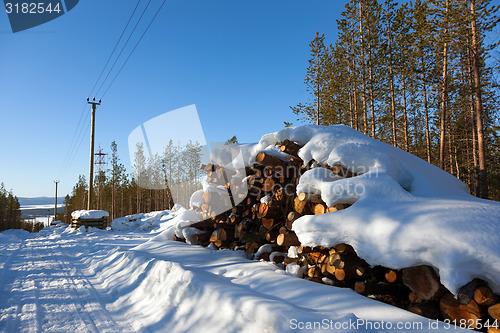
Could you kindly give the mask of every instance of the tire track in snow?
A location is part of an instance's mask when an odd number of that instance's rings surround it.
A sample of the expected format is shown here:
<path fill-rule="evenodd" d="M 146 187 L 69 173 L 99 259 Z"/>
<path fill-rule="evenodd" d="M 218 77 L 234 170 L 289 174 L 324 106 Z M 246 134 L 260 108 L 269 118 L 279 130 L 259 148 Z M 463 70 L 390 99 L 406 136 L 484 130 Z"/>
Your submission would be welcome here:
<path fill-rule="evenodd" d="M 0 274 L 0 282 L 3 287 L 3 291 L 0 295 L 0 331 L 11 332 L 18 331 L 20 312 L 21 314 L 21 307 L 17 304 L 10 305 L 12 297 L 10 297 L 12 289 L 15 285 L 16 281 L 15 277 L 17 277 L 16 270 L 11 269 L 16 258 L 19 256 L 19 252 L 24 248 L 25 240 L 22 240 L 15 249 L 2 249 L 2 256 L 5 256 L 5 251 L 9 251 L 8 257 L 3 264 L 3 268 Z M 11 284 L 4 280 L 6 280 L 10 278 L 10 276 L 14 276 L 14 280 Z M 6 304 L 3 307 L 2 304 Z M 5 330 L 1 330 L 4 328 L 5 326 Z"/>
<path fill-rule="evenodd" d="M 68 260 L 69 256 L 65 254 L 60 244 L 57 244 L 61 256 L 67 258 L 59 263 L 68 270 L 78 273 L 69 277 L 72 281 L 72 285 L 79 300 L 80 308 L 81 313 L 86 314 L 87 320 L 94 329 L 98 332 L 135 332 L 130 325 L 126 324 L 124 328 L 116 322 L 108 311 L 98 292 L 90 281 L 78 267 L 72 263 L 72 260 Z M 98 309 L 91 309 L 90 312 L 87 305 L 96 304 Z M 79 278 L 81 283 L 77 283 L 75 276 Z M 84 304 L 83 299 L 91 301 Z"/>
<path fill-rule="evenodd" d="M 90 281 L 78 267 L 78 258 L 67 255 L 65 251 L 76 254 L 85 253 L 81 257 L 86 258 L 86 247 L 79 243 L 81 239 L 66 242 L 68 246 L 65 250 L 61 245 L 62 238 L 53 238 L 40 234 L 36 237 L 23 240 L 16 245 L 13 241 L 0 249 L 0 254 L 8 258 L 4 260 L 0 274 L 0 332 L 41 332 L 45 331 L 58 332 L 133 332 L 132 327 L 125 322 L 116 322 L 107 310 L 106 305 Z"/>

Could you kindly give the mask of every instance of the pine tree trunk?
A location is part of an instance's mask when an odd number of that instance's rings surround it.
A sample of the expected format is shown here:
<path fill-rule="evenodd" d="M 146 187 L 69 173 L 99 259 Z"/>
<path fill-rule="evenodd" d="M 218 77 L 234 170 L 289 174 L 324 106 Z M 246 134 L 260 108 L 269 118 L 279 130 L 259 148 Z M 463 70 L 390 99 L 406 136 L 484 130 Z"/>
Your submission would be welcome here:
<path fill-rule="evenodd" d="M 374 87 L 373 77 L 372 58 L 371 47 L 371 43 L 368 43 L 368 65 L 369 69 L 370 91 L 370 97 L 371 119 L 371 133 L 373 138 L 377 137 L 376 136 L 376 122 L 375 113 L 374 102 L 374 90 L 373 85 Z"/>
<path fill-rule="evenodd" d="M 476 113 L 475 108 L 475 104 L 473 91 L 474 83 L 471 60 L 472 57 L 470 48 L 467 48 L 467 58 L 468 78 L 470 90 L 469 98 L 470 120 L 472 136 L 472 154 L 473 166 L 474 168 L 472 173 L 473 177 L 472 176 L 474 187 L 475 195 L 480 197 L 480 182 L 478 178 L 478 170 L 477 147 L 477 127 L 475 121 L 475 117 Z M 470 45 L 470 40 L 468 40 L 468 41 Z"/>
<path fill-rule="evenodd" d="M 424 75 L 425 70 L 422 70 L 421 78 L 422 80 L 423 89 L 424 109 L 425 123 L 426 143 L 427 162 L 431 163 L 431 143 L 430 139 L 429 120 L 428 102 L 427 99 L 427 89 L 425 81 L 425 73 Z M 423 63 L 424 64 L 424 60 L 422 57 L 422 65 Z M 425 69 L 424 65 L 423 66 Z"/>
<path fill-rule="evenodd" d="M 487 174 L 486 165 L 485 145 L 483 121 L 483 110 L 481 90 L 480 66 L 479 59 L 478 30 L 476 25 L 475 0 L 471 0 L 470 5 L 472 41 L 472 54 L 474 81 L 474 91 L 476 115 L 476 119 L 478 146 L 478 156 L 479 168 L 480 186 L 481 190 L 480 197 L 486 199 L 488 198 Z"/>
<path fill-rule="evenodd" d="M 440 168 L 444 170 L 444 160 L 446 140 L 446 122 L 447 112 L 446 108 L 447 98 L 447 92 L 448 68 L 447 70 L 448 62 L 448 44 L 446 40 L 445 40 L 443 48 L 443 63 L 442 80 L 441 103 L 440 131 L 440 143 L 439 160 L 439 164 Z M 446 17 L 449 10 L 449 0 L 446 0 Z M 444 32 L 444 38 L 447 38 L 448 31 L 448 27 L 446 25 Z M 450 171 L 452 167 L 450 163 Z"/>
<path fill-rule="evenodd" d="M 363 117 L 363 133 L 366 134 L 368 133 L 367 114 L 367 108 L 366 95 L 365 97 L 366 92 L 365 71 L 365 59 L 364 48 L 363 25 L 363 13 L 362 4 L 360 1 L 359 6 L 359 14 L 360 24 L 359 29 L 360 33 L 361 55 L 362 80 L 362 93 Z"/>
<path fill-rule="evenodd" d="M 403 108 L 404 129 L 405 150 L 405 151 L 409 152 L 409 141 L 408 120 L 407 110 L 406 89 L 406 79 L 404 76 L 401 81 L 402 88 Z"/>
<path fill-rule="evenodd" d="M 316 53 L 316 125 L 320 125 L 320 92 L 319 83 L 320 79 L 319 74 L 319 64 L 318 53 Z"/>

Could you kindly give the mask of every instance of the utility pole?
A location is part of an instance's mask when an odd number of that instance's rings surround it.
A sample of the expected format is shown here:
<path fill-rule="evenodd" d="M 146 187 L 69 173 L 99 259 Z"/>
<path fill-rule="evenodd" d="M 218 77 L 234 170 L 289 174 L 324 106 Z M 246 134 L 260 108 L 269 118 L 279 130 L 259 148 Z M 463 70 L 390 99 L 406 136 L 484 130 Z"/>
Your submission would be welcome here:
<path fill-rule="evenodd" d="M 57 214 L 57 195 L 58 185 L 59 181 L 57 180 L 55 181 L 54 182 L 56 186 L 55 191 L 55 204 L 54 215 L 54 219 L 52 220 L 56 220 Z"/>
<path fill-rule="evenodd" d="M 97 105 L 100 105 L 101 101 L 95 102 L 95 96 L 91 102 L 87 97 L 87 102 L 92 105 L 91 118 L 91 127 L 90 150 L 90 155 L 89 174 L 89 178 L 88 183 L 89 181 L 88 195 L 87 210 L 91 210 L 92 204 L 93 179 L 94 152 L 94 147 L 95 125 L 95 113 Z"/>

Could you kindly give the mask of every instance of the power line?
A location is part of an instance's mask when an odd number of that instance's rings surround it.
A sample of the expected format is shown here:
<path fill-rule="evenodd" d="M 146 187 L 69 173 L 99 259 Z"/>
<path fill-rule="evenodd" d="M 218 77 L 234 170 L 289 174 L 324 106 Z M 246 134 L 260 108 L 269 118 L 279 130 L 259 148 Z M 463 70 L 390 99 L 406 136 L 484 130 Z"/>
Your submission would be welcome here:
<path fill-rule="evenodd" d="M 85 118 L 85 120 L 82 124 L 82 119 L 84 119 L 85 111 L 88 105 L 84 104 L 81 115 L 67 154 L 61 166 L 60 177 L 63 176 L 73 163 L 87 133 L 89 132 L 90 124 L 86 126 L 84 124 L 88 122 L 89 114 L 88 112 Z M 166 0 L 164 0 L 160 6 L 137 42 L 107 88 L 101 98 L 105 95 L 114 83 L 126 64 L 129 60 L 150 27 L 165 4 Z M 138 0 L 138 1 L 119 38 L 98 77 L 98 78 L 93 86 L 89 95 L 90 96 L 101 79 L 126 31 L 139 5 L 142 0 Z M 114 68 L 144 15 L 152 0 L 149 0 L 134 27 L 130 33 L 126 41 L 98 89 L 96 95 L 100 92 Z"/>
<path fill-rule="evenodd" d="M 85 114 L 85 110 L 88 105 L 86 104 L 85 103 L 81 113 L 80 118 L 76 127 L 76 129 L 73 133 L 73 136 L 68 149 L 66 153 L 65 157 L 61 165 L 61 167 L 59 173 L 59 177 L 61 176 L 70 156 L 73 149 L 73 145 L 76 144 L 77 132 L 81 131 L 80 130 L 80 126 L 84 124 L 82 124 L 82 120 Z"/>
<path fill-rule="evenodd" d="M 118 76 L 121 72 L 124 67 L 139 44 L 146 33 L 162 8 L 166 1 L 167 0 L 164 0 L 152 19 L 142 35 L 134 47 L 125 61 L 117 73 L 108 87 L 105 91 L 102 97 L 104 97 L 115 81 Z"/>
<path fill-rule="evenodd" d="M 139 0 L 136 5 L 125 26 L 123 29 L 121 34 L 112 51 L 99 75 L 99 76 L 91 90 L 88 96 L 91 96 L 94 90 L 102 76 L 111 59 L 117 48 L 120 42 L 136 11 L 139 5 L 142 0 Z"/>
<path fill-rule="evenodd" d="M 108 78 L 114 68 L 116 64 L 123 52 L 129 41 L 143 17 L 145 13 L 151 2 L 151 0 L 149 0 L 134 27 L 132 31 L 129 35 L 128 38 L 122 48 L 120 52 L 116 58 L 113 64 L 109 70 L 105 78 L 99 87 L 99 88 L 95 95 L 98 95 Z"/>
<path fill-rule="evenodd" d="M 65 168 L 59 177 L 63 177 L 74 161 L 78 152 L 80 151 L 82 143 L 85 141 L 84 139 L 87 135 L 89 133 L 90 125 L 88 123 L 86 127 L 81 127 L 79 134 L 77 136 L 78 139 L 75 142 L 75 149 L 71 151 L 70 157 L 67 164 Z M 91 113 L 87 113 L 87 115 L 84 122 L 88 122 Z"/>
<path fill-rule="evenodd" d="M 84 117 L 86 108 L 88 107 L 88 103 L 84 103 L 82 111 L 71 141 L 68 149 L 60 169 L 59 174 L 59 178 L 65 173 L 67 168 L 71 165 L 78 150 L 81 145 L 83 137 L 81 138 L 79 144 L 79 138 L 82 133 L 86 133 L 87 131 L 81 132 L 85 129 L 84 124 L 82 124 L 82 120 Z M 122 32 L 112 51 L 91 90 L 88 96 L 90 96 L 94 90 L 97 85 L 110 61 L 125 33 L 139 5 L 142 0 L 138 0 L 138 1 L 124 28 L 123 27 Z"/>

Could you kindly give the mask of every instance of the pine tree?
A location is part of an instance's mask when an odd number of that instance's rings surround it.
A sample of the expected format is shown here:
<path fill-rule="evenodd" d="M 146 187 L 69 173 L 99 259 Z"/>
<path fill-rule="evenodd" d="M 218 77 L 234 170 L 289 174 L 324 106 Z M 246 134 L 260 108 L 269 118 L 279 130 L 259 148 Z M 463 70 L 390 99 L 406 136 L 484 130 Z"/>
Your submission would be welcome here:
<path fill-rule="evenodd" d="M 325 60 L 326 48 L 324 44 L 324 34 L 320 35 L 316 31 L 316 36 L 310 44 L 311 56 L 305 79 L 307 90 L 313 99 L 313 104 L 309 103 L 305 105 L 299 104 L 295 107 L 291 107 L 292 111 L 306 121 L 314 121 L 317 125 L 321 124 L 321 112 L 323 105 L 324 97 L 324 91 L 326 87 L 326 76 L 324 62 Z"/>

